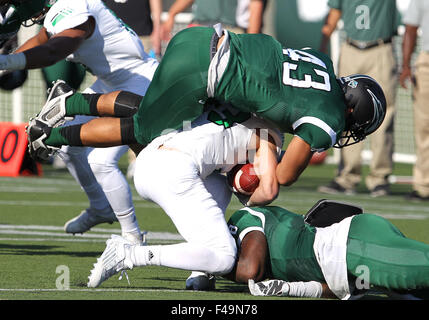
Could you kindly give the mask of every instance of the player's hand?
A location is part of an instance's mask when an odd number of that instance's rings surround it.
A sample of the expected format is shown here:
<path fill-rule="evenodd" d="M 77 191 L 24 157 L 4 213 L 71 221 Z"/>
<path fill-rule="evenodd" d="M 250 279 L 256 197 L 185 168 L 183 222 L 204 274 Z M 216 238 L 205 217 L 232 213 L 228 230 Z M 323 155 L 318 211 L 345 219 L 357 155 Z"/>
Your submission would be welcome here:
<path fill-rule="evenodd" d="M 404 66 L 400 75 L 399 80 L 400 84 L 402 88 L 407 89 L 406 81 L 412 78 L 412 73 L 410 67 Z"/>
<path fill-rule="evenodd" d="M 269 280 L 255 283 L 252 279 L 248 279 L 248 285 L 250 293 L 255 296 L 288 296 L 289 290 L 289 286 L 286 281 L 278 280 Z"/>

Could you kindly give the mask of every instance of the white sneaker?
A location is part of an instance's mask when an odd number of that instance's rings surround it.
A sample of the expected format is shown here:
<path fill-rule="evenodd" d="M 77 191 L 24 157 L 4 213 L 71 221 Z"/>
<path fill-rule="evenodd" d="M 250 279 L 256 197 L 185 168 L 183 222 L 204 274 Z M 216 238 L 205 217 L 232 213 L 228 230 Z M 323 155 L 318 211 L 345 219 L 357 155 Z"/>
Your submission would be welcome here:
<path fill-rule="evenodd" d="M 66 83 L 62 80 L 57 80 L 49 90 L 49 94 L 46 102 L 39 113 L 35 118 L 47 124 L 51 127 L 57 127 L 63 124 L 68 120 L 71 120 L 75 117 L 66 117 L 66 113 L 65 102 L 66 98 L 72 95 L 75 91 Z"/>
<path fill-rule="evenodd" d="M 88 287 L 94 288 L 98 287 L 101 283 L 119 272 L 124 272 L 128 280 L 128 276 L 124 270 L 132 269 L 133 265 L 126 253 L 128 252 L 133 244 L 122 237 L 116 235 L 112 235 L 111 238 L 106 241 L 106 248 L 101 256 L 94 265 L 94 268 L 91 270 L 88 283 Z M 122 274 L 120 278 L 122 278 Z"/>
<path fill-rule="evenodd" d="M 70 233 L 74 234 L 79 233 L 83 233 L 89 230 L 94 226 L 103 223 L 108 223 L 112 224 L 113 222 L 118 221 L 113 211 L 109 205 L 108 209 L 101 211 L 97 211 L 93 209 L 89 208 L 82 211 L 80 215 L 66 222 L 64 229 L 66 233 Z"/>

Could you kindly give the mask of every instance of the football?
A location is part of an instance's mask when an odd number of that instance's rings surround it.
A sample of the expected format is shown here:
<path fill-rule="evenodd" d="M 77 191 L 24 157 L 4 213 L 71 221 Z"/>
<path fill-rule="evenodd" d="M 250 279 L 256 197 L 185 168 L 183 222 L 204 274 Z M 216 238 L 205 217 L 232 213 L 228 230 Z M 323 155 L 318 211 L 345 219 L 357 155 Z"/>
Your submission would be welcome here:
<path fill-rule="evenodd" d="M 327 156 L 327 152 L 325 151 L 321 151 L 323 152 L 315 152 L 310 160 L 309 164 L 312 165 L 319 165 L 324 163 Z"/>
<path fill-rule="evenodd" d="M 259 185 L 259 179 L 254 170 L 253 164 L 249 163 L 241 164 L 234 167 L 228 174 L 228 180 L 230 185 L 238 192 L 245 195 L 251 195 Z"/>

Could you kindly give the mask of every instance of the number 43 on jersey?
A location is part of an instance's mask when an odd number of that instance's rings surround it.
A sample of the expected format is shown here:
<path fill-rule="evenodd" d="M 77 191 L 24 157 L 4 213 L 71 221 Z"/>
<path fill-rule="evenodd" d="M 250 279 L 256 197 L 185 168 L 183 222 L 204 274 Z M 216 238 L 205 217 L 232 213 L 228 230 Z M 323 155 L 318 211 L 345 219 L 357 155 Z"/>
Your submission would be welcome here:
<path fill-rule="evenodd" d="M 283 54 L 288 55 L 291 61 L 283 63 L 283 83 L 288 86 L 303 88 L 311 88 L 331 92 L 331 86 L 329 73 L 314 67 L 307 68 L 308 64 L 299 64 L 300 61 L 304 61 L 319 67 L 321 67 L 327 70 L 326 64 L 319 58 L 307 52 L 301 50 L 283 49 Z M 292 71 L 298 71 L 298 66 L 306 66 L 306 70 L 304 70 L 304 80 L 297 79 L 292 77 Z M 313 79 L 317 76 L 317 80 L 323 80 L 321 81 L 316 81 Z"/>

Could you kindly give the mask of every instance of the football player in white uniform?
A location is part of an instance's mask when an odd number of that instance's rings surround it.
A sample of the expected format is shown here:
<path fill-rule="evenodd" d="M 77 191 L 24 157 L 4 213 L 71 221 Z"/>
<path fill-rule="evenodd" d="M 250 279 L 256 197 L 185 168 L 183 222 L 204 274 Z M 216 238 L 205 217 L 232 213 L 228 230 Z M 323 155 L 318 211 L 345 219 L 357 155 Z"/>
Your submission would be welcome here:
<path fill-rule="evenodd" d="M 137 35 L 108 9 L 101 0 L 52 0 L 47 2 L 49 10 L 45 17 L 43 26 L 37 35 L 25 42 L 13 55 L 0 55 L 0 69 L 13 70 L 42 68 L 53 64 L 65 58 L 85 65 L 97 79 L 84 93 L 92 94 L 96 93 L 101 94 L 118 90 L 125 90 L 129 93 L 117 97 L 125 103 L 144 96 L 158 64 L 157 60 L 149 57 Z M 117 163 L 121 156 L 128 150 L 128 146 L 106 148 L 62 147 L 61 153 L 71 173 L 81 185 L 89 198 L 90 206 L 77 217 L 67 222 L 64 230 L 69 233 L 82 233 L 99 223 L 116 221 L 116 216 L 121 225 L 123 235 L 136 242 L 141 242 L 141 231 L 133 218 L 134 212 L 131 190 Z M 59 103 L 60 99 L 73 94 L 73 90 L 61 81 L 52 86 L 47 104 Z M 88 117 L 79 116 L 65 124 L 84 122 L 89 121 Z"/>
<path fill-rule="evenodd" d="M 231 197 L 231 191 L 226 182 L 226 177 L 221 173 L 228 173 L 235 165 L 249 161 L 253 163 L 256 172 L 260 179 L 260 184 L 253 194 L 243 201 L 249 206 L 268 204 L 276 198 L 279 189 L 275 171 L 283 142 L 283 136 L 278 130 L 270 128 L 266 122 L 248 113 L 236 112 L 227 108 L 222 111 L 219 107 L 206 112 L 191 124 L 188 129 L 163 135 L 152 141 L 137 157 L 134 180 L 136 188 L 140 196 L 159 205 L 172 220 L 185 242 L 171 245 L 158 245 L 138 246 L 134 245 L 122 237 L 113 235 L 107 242 L 107 246 L 91 272 L 88 287 L 96 287 L 116 273 L 139 266 L 156 265 L 220 275 L 230 272 L 235 263 L 237 251 L 235 243 L 226 224 L 224 214 Z"/>

